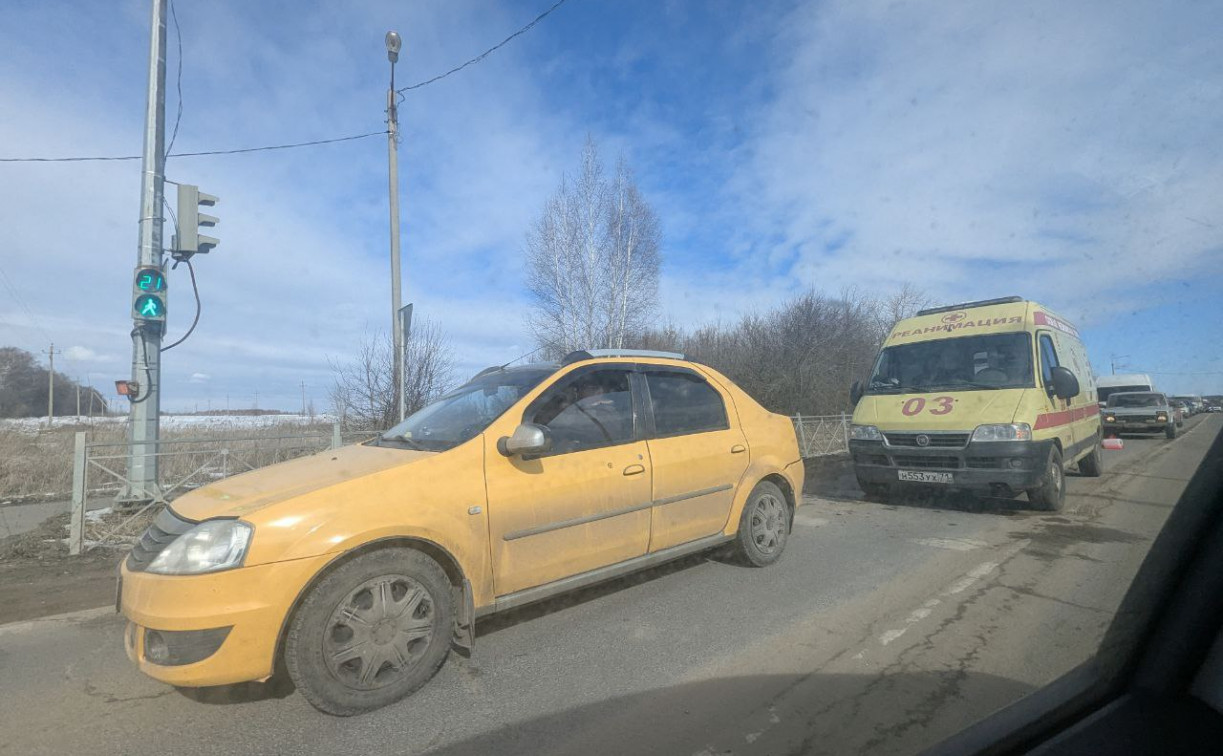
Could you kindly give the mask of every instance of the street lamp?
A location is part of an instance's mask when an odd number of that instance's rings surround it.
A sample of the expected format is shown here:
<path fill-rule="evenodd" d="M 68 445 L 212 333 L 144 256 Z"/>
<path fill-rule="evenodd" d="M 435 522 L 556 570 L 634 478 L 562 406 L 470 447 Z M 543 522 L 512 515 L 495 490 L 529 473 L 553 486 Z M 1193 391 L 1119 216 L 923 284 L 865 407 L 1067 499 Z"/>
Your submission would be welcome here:
<path fill-rule="evenodd" d="M 402 42 L 398 33 L 392 30 L 387 32 L 385 39 L 388 60 L 391 64 L 390 83 L 387 93 L 390 228 L 393 350 L 394 354 L 393 381 L 396 409 L 396 423 L 405 417 L 405 399 L 403 387 L 403 377 L 405 352 L 404 343 L 405 336 L 401 318 L 401 282 L 397 144 L 398 138 L 398 126 L 395 84 L 395 65 L 398 60 Z"/>
<path fill-rule="evenodd" d="M 385 42 L 388 54 L 389 61 L 393 64 L 397 62 L 400 49 L 402 44 L 400 35 L 394 31 L 388 31 L 385 37 Z"/>

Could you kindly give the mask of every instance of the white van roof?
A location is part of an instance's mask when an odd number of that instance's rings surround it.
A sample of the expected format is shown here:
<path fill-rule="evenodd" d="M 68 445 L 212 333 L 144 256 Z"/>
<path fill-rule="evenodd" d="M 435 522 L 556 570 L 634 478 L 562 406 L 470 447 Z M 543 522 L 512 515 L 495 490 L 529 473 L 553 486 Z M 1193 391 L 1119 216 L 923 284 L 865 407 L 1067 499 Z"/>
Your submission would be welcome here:
<path fill-rule="evenodd" d="M 1096 381 L 1097 387 L 1128 386 L 1149 386 L 1151 391 L 1155 390 L 1155 385 L 1149 374 L 1111 374 L 1097 377 Z"/>

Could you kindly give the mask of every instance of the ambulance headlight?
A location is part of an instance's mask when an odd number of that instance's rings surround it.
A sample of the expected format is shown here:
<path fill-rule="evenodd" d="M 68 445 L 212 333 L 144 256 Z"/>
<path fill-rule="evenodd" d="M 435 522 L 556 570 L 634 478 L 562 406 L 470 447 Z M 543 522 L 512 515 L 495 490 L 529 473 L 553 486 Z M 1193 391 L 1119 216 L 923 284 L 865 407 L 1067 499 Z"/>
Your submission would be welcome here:
<path fill-rule="evenodd" d="M 878 441 L 882 440 L 882 435 L 877 427 L 872 425 L 859 425 L 853 424 L 850 429 L 850 436 L 851 440 L 869 441 Z"/>
<path fill-rule="evenodd" d="M 1014 423 L 1012 424 L 992 424 L 978 426 L 972 434 L 972 441 L 977 442 L 1010 441 L 1032 441 L 1032 431 L 1030 425 L 1026 423 Z"/>

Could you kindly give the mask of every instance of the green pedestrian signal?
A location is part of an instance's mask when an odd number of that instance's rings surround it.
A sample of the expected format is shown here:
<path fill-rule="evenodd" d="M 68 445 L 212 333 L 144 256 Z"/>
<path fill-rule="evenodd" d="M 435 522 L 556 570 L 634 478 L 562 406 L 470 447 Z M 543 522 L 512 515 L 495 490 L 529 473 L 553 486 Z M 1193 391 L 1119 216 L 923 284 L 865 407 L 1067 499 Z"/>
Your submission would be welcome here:
<path fill-rule="evenodd" d="M 134 304 L 135 317 L 144 320 L 164 320 L 165 316 L 165 305 L 164 301 L 161 297 L 150 294 L 144 294 L 136 298 Z"/>
<path fill-rule="evenodd" d="M 166 318 L 167 284 L 162 266 L 139 266 L 135 271 L 133 280 L 132 299 L 133 317 L 138 321 L 164 323 Z"/>

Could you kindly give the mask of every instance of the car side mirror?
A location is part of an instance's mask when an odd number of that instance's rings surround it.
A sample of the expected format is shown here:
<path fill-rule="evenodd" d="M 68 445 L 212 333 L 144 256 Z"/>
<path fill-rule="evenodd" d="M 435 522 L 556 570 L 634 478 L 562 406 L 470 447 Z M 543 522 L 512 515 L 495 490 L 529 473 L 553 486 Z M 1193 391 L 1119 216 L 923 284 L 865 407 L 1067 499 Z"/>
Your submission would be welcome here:
<path fill-rule="evenodd" d="M 1070 399 L 1076 396 L 1080 393 L 1080 385 L 1076 376 L 1067 368 L 1060 366 L 1056 366 L 1051 369 L 1052 381 L 1052 391 L 1055 396 L 1062 399 Z"/>
<path fill-rule="evenodd" d="M 505 457 L 534 455 L 546 453 L 552 449 L 552 438 L 546 427 L 530 423 L 522 423 L 516 427 L 511 436 L 500 438 L 497 443 L 497 449 Z"/>
<path fill-rule="evenodd" d="M 854 381 L 850 389 L 850 399 L 853 406 L 857 405 L 866 391 L 861 381 Z"/>

